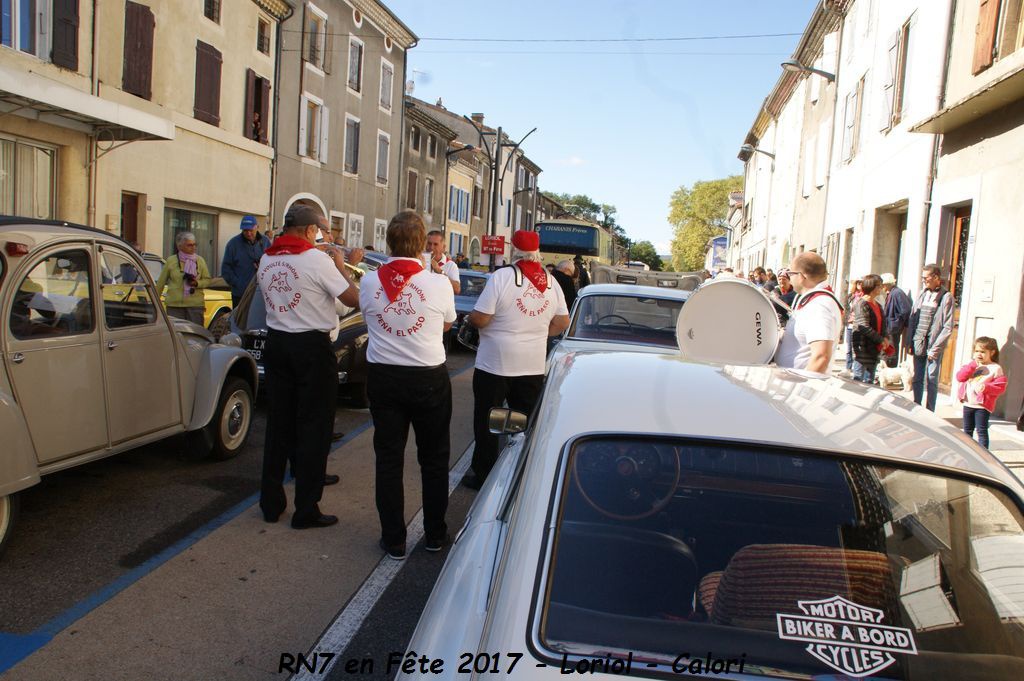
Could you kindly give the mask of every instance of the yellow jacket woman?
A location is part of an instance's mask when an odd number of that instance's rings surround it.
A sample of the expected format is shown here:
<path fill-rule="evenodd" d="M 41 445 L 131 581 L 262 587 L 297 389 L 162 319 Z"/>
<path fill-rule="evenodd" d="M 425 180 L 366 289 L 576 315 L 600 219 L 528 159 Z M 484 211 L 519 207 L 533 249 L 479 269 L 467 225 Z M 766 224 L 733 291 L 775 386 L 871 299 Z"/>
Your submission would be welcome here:
<path fill-rule="evenodd" d="M 167 259 L 156 283 L 157 291 L 163 293 L 166 286 L 165 305 L 169 315 L 203 325 L 205 303 L 202 289 L 210 284 L 211 278 L 207 265 L 201 256 L 196 255 L 196 242 L 194 234 L 190 232 L 181 232 L 176 235 L 175 240 L 177 253 Z"/>

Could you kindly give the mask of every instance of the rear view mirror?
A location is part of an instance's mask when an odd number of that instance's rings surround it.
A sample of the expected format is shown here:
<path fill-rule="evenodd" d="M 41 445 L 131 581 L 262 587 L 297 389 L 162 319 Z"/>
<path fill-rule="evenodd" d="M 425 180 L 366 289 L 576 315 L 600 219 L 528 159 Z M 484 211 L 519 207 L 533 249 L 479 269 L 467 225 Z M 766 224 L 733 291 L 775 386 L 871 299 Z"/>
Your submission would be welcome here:
<path fill-rule="evenodd" d="M 488 423 L 489 431 L 493 434 L 512 434 L 524 432 L 528 422 L 528 418 L 525 414 L 505 408 L 492 408 L 489 413 L 488 418 Z"/>

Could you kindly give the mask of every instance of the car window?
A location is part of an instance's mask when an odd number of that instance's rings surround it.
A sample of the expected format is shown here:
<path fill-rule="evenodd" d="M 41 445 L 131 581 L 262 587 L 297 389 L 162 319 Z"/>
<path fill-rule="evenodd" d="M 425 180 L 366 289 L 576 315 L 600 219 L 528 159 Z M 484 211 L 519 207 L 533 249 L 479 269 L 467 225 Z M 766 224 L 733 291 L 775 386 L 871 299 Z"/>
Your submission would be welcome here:
<path fill-rule="evenodd" d="M 101 261 L 102 293 L 105 323 L 107 329 L 117 329 L 155 323 L 157 315 L 152 292 L 147 286 L 145 276 L 127 254 L 105 246 L 100 255 Z"/>
<path fill-rule="evenodd" d="M 143 262 L 151 277 L 154 281 L 158 280 L 162 270 L 163 264 L 161 260 L 154 258 L 144 258 Z"/>
<path fill-rule="evenodd" d="M 460 275 L 460 292 L 460 296 L 476 297 L 480 296 L 487 282 L 487 277 Z"/>
<path fill-rule="evenodd" d="M 90 258 L 87 250 L 75 249 L 55 253 L 36 264 L 19 285 L 14 297 L 9 324 L 12 333 L 17 339 L 49 338 L 91 333 L 94 328 L 94 317 L 91 296 Z"/>
<path fill-rule="evenodd" d="M 609 650 L 642 651 L 669 668 L 683 651 L 745 662 L 745 673 L 811 677 L 835 673 L 929 680 L 941 669 L 949 678 L 964 678 L 983 667 L 994 677 L 1024 679 L 1024 518 L 1015 503 L 1000 489 L 943 475 L 809 453 L 676 440 L 607 437 L 578 440 L 569 451 L 551 543 L 551 572 L 538 580 L 543 604 L 537 631 L 548 650 L 595 656 Z"/>
<path fill-rule="evenodd" d="M 676 321 L 684 301 L 648 297 L 605 295 L 581 296 L 575 308 L 574 315 L 567 336 L 573 338 L 633 343 L 671 347 L 677 347 L 676 336 Z"/>

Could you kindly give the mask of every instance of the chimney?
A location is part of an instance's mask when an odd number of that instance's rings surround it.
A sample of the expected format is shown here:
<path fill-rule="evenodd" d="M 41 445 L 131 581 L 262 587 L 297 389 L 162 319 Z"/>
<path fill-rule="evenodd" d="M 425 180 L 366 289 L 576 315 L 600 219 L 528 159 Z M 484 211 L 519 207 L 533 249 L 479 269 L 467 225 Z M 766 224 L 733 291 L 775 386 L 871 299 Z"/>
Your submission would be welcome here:
<path fill-rule="evenodd" d="M 484 113 L 472 113 L 470 117 L 475 123 L 482 126 L 484 123 Z"/>

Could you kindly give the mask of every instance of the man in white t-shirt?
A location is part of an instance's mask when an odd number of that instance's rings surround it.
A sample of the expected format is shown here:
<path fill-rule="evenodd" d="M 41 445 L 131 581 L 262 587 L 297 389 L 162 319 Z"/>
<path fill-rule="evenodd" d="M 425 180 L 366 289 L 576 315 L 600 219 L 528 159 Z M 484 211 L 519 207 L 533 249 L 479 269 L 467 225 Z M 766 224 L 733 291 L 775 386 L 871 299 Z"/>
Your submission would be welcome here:
<path fill-rule="evenodd" d="M 569 326 L 568 311 L 562 290 L 541 264 L 539 249 L 539 236 L 536 232 L 520 230 L 513 235 L 513 265 L 494 271 L 467 320 L 481 331 L 473 381 L 475 442 L 472 466 L 473 474 L 463 481 L 466 486 L 477 489 L 484 482 L 497 457 L 498 442 L 487 426 L 490 408 L 503 406 L 506 401 L 511 409 L 527 414 L 531 413 L 542 390 L 548 337 L 558 335 Z"/>
<path fill-rule="evenodd" d="M 449 279 L 455 295 L 459 295 L 461 290 L 458 264 L 444 253 L 444 234 L 438 230 L 433 230 L 427 233 L 427 249 L 431 256 L 430 266 L 432 272 L 443 274 Z"/>
<path fill-rule="evenodd" d="M 775 357 L 778 366 L 802 369 L 818 373 L 827 373 L 838 337 L 843 324 L 843 308 L 827 283 L 827 269 L 824 260 L 814 252 L 803 252 L 794 257 L 789 268 L 790 280 L 798 295 L 793 304 L 793 309 Z"/>
<path fill-rule="evenodd" d="M 445 516 L 447 510 L 452 394 L 442 337 L 456 319 L 453 288 L 443 275 L 426 270 L 420 258 L 426 243 L 426 230 L 420 215 L 407 209 L 392 217 L 385 236 L 392 257 L 376 271 L 366 273 L 361 280 L 360 304 L 367 326 L 367 390 L 374 427 L 373 441 L 376 461 L 376 503 L 381 525 L 380 546 L 391 559 L 404 560 L 406 553 L 403 471 L 409 426 L 414 430 L 421 473 L 425 548 L 430 552 L 440 551 L 449 540 Z"/>
<path fill-rule="evenodd" d="M 340 249 L 320 250 L 315 247 L 317 235 L 327 222 L 318 209 L 296 204 L 285 215 L 283 232 L 260 258 L 256 275 L 267 313 L 268 336 L 264 353 L 265 381 L 268 407 L 260 502 L 265 521 L 275 523 L 288 504 L 282 484 L 289 459 L 295 479 L 295 509 L 291 523 L 295 529 L 326 527 L 339 521 L 336 516 L 323 514 L 318 505 L 322 495 L 334 420 L 337 388 L 336 360 L 328 333 L 337 326 L 335 299 L 353 308 L 359 305 L 358 291 L 346 270 L 344 256 Z"/>

